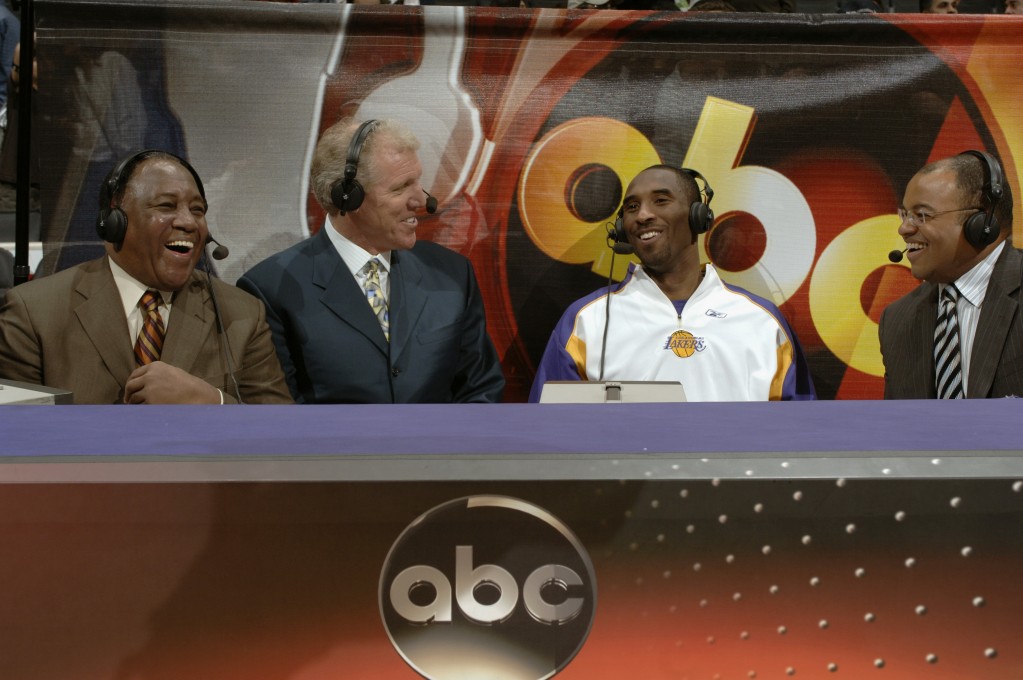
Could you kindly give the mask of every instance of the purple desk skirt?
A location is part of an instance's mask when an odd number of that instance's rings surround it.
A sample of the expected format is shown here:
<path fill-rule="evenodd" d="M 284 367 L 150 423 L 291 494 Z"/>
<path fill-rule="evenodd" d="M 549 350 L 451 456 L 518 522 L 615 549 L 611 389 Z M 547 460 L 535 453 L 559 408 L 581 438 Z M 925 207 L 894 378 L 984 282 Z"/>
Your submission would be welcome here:
<path fill-rule="evenodd" d="M 931 401 L 852 401 L 832 402 L 554 405 L 505 404 L 499 405 L 181 406 L 156 407 L 94 406 L 0 406 L 0 461 L 25 463 L 37 457 L 70 456 L 262 456 L 485 455 L 604 454 L 621 455 L 762 453 L 767 454 L 822 454 L 838 452 L 1023 452 L 1021 429 L 1023 401 L 1008 400 L 943 402 Z"/>

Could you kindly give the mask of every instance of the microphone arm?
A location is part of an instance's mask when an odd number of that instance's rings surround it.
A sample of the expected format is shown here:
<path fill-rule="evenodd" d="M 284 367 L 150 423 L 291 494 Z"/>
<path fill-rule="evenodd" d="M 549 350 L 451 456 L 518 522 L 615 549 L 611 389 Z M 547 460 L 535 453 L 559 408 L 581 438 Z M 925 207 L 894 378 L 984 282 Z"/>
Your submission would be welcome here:
<path fill-rule="evenodd" d="M 219 260 L 227 256 L 228 252 L 227 248 L 215 241 L 212 236 L 208 236 L 207 243 L 203 248 L 203 256 L 205 260 L 205 272 L 207 276 L 207 285 L 214 310 L 214 315 L 218 334 L 222 340 L 221 349 L 225 356 L 226 366 L 238 404 L 244 403 L 241 397 L 240 388 L 235 373 L 229 340 L 224 327 L 218 302 L 215 293 L 210 270 L 208 247 L 209 242 L 217 243 L 217 247 L 213 253 L 213 257 Z M 222 250 L 221 254 L 218 258 L 217 252 Z"/>
<path fill-rule="evenodd" d="M 604 378 L 604 369 L 606 349 L 610 317 L 610 302 L 612 294 L 614 263 L 614 255 L 619 252 L 616 248 L 612 248 L 612 253 L 605 304 L 605 326 L 602 334 L 598 381 L 603 382 Z"/>

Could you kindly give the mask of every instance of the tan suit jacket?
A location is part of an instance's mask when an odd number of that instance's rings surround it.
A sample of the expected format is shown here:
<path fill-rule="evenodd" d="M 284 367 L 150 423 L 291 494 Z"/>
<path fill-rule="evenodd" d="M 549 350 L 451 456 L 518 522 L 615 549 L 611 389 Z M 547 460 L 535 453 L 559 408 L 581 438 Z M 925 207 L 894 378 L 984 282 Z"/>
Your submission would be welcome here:
<path fill-rule="evenodd" d="M 75 404 L 106 404 L 122 402 L 126 380 L 135 367 L 133 349 L 123 308 L 107 259 L 103 257 L 11 289 L 0 313 L 0 377 L 72 391 Z M 246 403 L 292 403 L 274 348 L 262 303 L 240 290 L 217 279 L 213 280 L 242 401 Z M 174 296 L 161 360 L 200 378 L 224 392 L 225 403 L 236 402 L 226 360 L 226 350 L 219 333 L 205 275 L 194 271 L 188 284 Z"/>
<path fill-rule="evenodd" d="M 1023 254 L 1008 244 L 995 264 L 983 303 L 973 347 L 966 398 L 1023 397 L 1023 319 L 1020 308 L 1020 291 L 1023 274 Z M 933 352 L 934 334 L 937 321 L 937 285 L 925 282 L 886 308 L 880 319 L 879 335 L 885 371 L 885 399 L 915 399 L 936 398 L 935 367 Z"/>

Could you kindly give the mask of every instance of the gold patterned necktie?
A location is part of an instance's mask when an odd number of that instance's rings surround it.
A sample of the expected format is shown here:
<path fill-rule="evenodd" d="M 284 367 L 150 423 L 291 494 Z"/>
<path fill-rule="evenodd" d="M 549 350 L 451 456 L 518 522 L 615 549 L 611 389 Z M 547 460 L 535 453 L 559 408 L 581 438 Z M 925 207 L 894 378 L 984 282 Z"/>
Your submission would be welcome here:
<path fill-rule="evenodd" d="M 389 342 L 389 317 L 387 300 L 384 296 L 380 280 L 380 269 L 381 265 L 375 257 L 368 262 L 362 269 L 366 276 L 364 285 L 366 296 L 372 310 L 377 317 L 385 337 Z"/>
<path fill-rule="evenodd" d="M 144 317 L 143 324 L 138 336 L 134 349 L 136 364 L 140 366 L 149 364 L 160 359 L 165 333 L 164 323 L 159 311 L 160 295 L 156 291 L 146 290 L 139 303 Z"/>

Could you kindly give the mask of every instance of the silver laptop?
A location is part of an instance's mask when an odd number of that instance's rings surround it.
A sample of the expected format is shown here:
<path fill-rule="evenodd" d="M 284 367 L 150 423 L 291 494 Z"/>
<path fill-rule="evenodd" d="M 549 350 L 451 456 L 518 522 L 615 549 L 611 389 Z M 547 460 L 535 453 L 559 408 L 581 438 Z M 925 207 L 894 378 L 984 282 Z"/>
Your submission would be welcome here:
<path fill-rule="evenodd" d="M 681 382 L 661 381 L 548 381 L 543 385 L 539 403 L 666 403 L 687 401 Z"/>

